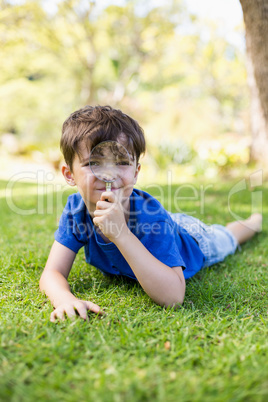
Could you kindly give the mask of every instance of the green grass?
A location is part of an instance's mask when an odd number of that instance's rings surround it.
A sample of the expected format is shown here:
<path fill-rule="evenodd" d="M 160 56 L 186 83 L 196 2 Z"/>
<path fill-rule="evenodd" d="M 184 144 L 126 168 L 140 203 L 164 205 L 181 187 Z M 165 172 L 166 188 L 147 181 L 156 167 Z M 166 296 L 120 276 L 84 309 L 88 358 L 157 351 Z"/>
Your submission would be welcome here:
<path fill-rule="evenodd" d="M 81 249 L 69 278 L 72 290 L 78 297 L 96 302 L 108 313 L 103 319 L 91 314 L 88 323 L 78 318 L 73 322 L 69 320 L 55 324 L 49 322 L 52 306 L 45 296 L 39 292 L 38 282 L 49 252 L 61 206 L 55 207 L 59 194 L 39 195 L 39 205 L 35 186 L 26 184 L 16 184 L 12 198 L 13 206 L 22 209 L 39 209 L 39 214 L 22 216 L 11 211 L 4 194 L 7 183 L 0 181 L 0 216 L 1 228 L 0 247 L 1 269 L 1 338 L 0 401 L 11 401 L 172 401 L 266 401 L 268 397 L 268 319 L 268 245 L 267 241 L 268 219 L 268 187 L 262 189 L 264 220 L 263 231 L 233 256 L 229 256 L 223 263 L 201 271 L 193 278 L 188 280 L 184 305 L 178 310 L 161 308 L 153 303 L 136 282 L 130 280 L 104 277 L 94 268 L 85 263 Z M 179 207 L 184 211 L 195 211 L 195 215 L 209 223 L 214 222 L 222 223 L 232 220 L 227 207 L 228 192 L 234 183 L 213 184 L 206 192 L 206 203 L 203 209 L 200 199 L 182 200 Z M 251 192 L 242 191 L 233 197 L 232 210 L 246 217 L 251 211 Z M 185 189 L 184 197 L 193 195 L 192 189 Z M 173 186 L 170 192 L 175 193 L 177 186 Z M 63 204 L 68 196 L 67 191 L 63 197 Z M 163 187 L 165 194 L 170 190 Z"/>

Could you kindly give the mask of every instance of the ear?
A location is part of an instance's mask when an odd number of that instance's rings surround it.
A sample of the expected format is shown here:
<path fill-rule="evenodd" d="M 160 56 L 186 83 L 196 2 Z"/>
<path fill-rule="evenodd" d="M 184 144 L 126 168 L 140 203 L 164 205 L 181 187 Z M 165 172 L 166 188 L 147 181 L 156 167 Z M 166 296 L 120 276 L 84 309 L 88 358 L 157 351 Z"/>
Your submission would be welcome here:
<path fill-rule="evenodd" d="M 76 184 L 74 179 L 73 174 L 70 169 L 70 168 L 67 164 L 63 164 L 62 168 L 61 170 L 64 177 L 68 185 L 69 184 L 71 186 L 75 186 Z"/>
<path fill-rule="evenodd" d="M 134 184 L 136 184 L 138 177 L 138 175 L 140 171 L 141 167 L 140 163 L 138 163 L 135 171 L 134 180 Z"/>

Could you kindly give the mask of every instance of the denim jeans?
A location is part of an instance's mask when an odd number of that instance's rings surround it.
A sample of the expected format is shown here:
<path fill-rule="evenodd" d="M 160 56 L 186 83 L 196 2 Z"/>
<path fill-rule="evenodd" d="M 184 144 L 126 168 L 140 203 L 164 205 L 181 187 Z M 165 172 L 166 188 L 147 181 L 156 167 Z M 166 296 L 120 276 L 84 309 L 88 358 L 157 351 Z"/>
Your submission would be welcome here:
<path fill-rule="evenodd" d="M 189 233 L 197 242 L 201 250 L 205 256 L 205 259 L 203 267 L 207 267 L 219 262 L 223 261 L 225 257 L 231 254 L 234 254 L 236 250 L 239 246 L 237 241 L 233 234 L 225 227 L 217 224 L 207 225 L 198 219 L 183 213 L 170 213 L 171 218 Z"/>

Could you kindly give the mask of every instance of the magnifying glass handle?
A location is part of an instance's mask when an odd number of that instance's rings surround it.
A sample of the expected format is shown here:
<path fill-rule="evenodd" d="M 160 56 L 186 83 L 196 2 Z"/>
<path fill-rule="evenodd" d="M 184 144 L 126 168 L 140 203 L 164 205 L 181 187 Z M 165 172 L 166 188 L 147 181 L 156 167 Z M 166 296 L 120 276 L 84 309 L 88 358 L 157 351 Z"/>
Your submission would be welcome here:
<path fill-rule="evenodd" d="M 111 191 L 111 187 L 112 183 L 110 182 L 106 182 L 106 191 Z M 106 198 L 105 201 L 109 202 L 108 198 L 107 200 Z"/>
<path fill-rule="evenodd" d="M 111 182 L 106 182 L 106 191 L 111 191 Z"/>

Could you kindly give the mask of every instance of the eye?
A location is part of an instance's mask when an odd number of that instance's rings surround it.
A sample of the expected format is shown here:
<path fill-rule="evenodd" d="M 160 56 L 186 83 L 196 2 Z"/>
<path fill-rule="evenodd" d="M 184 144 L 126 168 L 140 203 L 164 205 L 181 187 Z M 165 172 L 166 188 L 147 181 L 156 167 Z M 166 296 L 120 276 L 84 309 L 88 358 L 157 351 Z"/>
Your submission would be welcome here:
<path fill-rule="evenodd" d="M 101 164 L 99 162 L 95 161 L 90 161 L 87 165 L 94 166 L 98 166 Z"/>
<path fill-rule="evenodd" d="M 129 166 L 130 164 L 131 163 L 127 160 L 124 160 L 116 162 L 116 165 L 123 166 Z"/>

